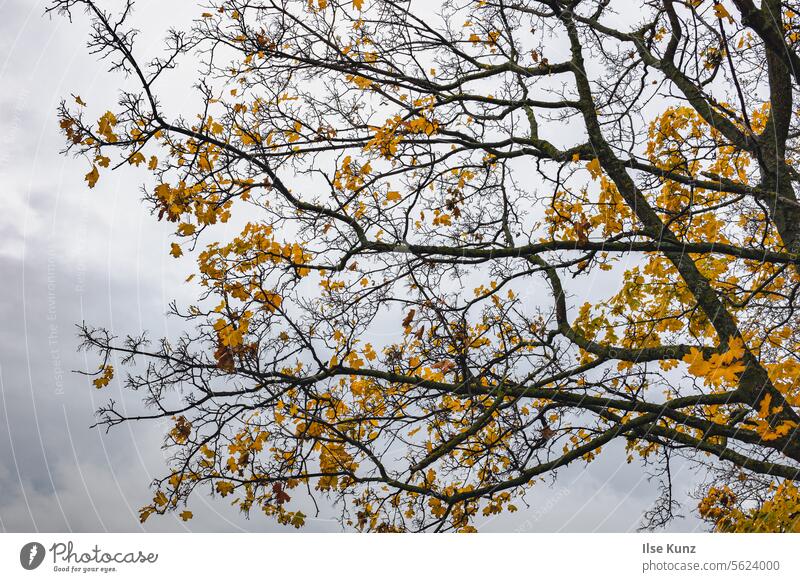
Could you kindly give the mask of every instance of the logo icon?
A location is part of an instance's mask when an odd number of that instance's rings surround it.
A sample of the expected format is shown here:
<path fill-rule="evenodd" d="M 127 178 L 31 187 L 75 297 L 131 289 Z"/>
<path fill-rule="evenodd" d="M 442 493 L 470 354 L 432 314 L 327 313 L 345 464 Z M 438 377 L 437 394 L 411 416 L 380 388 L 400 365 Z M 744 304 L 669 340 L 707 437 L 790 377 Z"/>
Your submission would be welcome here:
<path fill-rule="evenodd" d="M 45 549 L 43 545 L 37 542 L 29 542 L 23 546 L 20 552 L 20 562 L 23 568 L 27 570 L 33 570 L 40 566 L 45 557 Z"/>

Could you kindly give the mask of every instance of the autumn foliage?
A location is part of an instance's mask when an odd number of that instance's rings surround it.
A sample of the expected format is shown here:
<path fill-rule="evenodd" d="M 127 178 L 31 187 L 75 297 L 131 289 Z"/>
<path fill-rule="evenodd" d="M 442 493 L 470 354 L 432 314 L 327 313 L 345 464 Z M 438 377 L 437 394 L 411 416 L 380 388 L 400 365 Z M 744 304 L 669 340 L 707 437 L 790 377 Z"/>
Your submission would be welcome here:
<path fill-rule="evenodd" d="M 199 10 L 190 29 L 170 32 L 159 55 L 138 50 L 130 5 L 109 13 L 93 0 L 56 0 L 51 10 L 90 20 L 89 45 L 126 84 L 117 103 L 97 103 L 88 95 L 66 99 L 58 112 L 69 150 L 87 165 L 86 184 L 94 189 L 118 163 L 141 169 L 148 204 L 157 219 L 174 223 L 175 238 L 165 253 L 196 264 L 197 303 L 172 308 L 191 331 L 156 342 L 85 327 L 84 345 L 101 355 L 94 386 L 108 386 L 116 370 L 129 370 L 124 386 L 143 395 L 148 410 L 134 415 L 111 402 L 98 412 L 101 426 L 169 418 L 170 468 L 140 516 L 176 511 L 186 520 L 195 490 L 233 499 L 236 506 L 299 528 L 305 522 L 303 495 L 338 501 L 344 525 L 376 531 L 472 530 L 482 517 L 519 508 L 527 491 L 571 463 L 589 463 L 609 448 L 661 483 L 643 527 L 660 527 L 677 513 L 671 467 L 679 458 L 706 475 L 697 512 L 722 531 L 797 531 L 800 458 L 800 331 L 794 310 L 800 288 L 800 205 L 797 199 L 800 125 L 792 97 L 798 86 L 800 18 L 789 1 L 641 0 L 632 16 L 629 2 L 578 0 L 399 2 L 387 0 L 229 0 Z M 171 105 L 169 76 L 180 67 L 196 70 L 193 100 Z M 220 240 L 219 223 L 235 224 L 238 235 Z"/>

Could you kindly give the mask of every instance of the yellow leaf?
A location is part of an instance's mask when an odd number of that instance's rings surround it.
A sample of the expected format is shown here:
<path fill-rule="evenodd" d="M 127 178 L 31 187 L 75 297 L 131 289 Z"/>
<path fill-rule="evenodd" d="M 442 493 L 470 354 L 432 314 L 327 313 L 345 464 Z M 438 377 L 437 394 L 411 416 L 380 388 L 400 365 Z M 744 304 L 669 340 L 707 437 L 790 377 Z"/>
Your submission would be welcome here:
<path fill-rule="evenodd" d="M 441 213 L 436 215 L 432 223 L 436 226 L 449 226 L 453 223 L 450 215 L 446 213 Z"/>
<path fill-rule="evenodd" d="M 389 191 L 387 194 L 387 200 L 392 201 L 398 201 L 402 198 L 401 197 L 400 193 L 396 191 Z"/>
<path fill-rule="evenodd" d="M 147 506 L 140 509 L 139 516 L 140 523 L 144 523 L 148 519 L 151 514 L 155 512 L 155 508 L 152 506 Z"/>
<path fill-rule="evenodd" d="M 291 525 L 295 527 L 295 528 L 299 528 L 304 525 L 305 521 L 305 514 L 299 511 L 293 514 L 290 521 Z M 356 0 L 354 0 L 354 5 L 355 3 Z"/>
<path fill-rule="evenodd" d="M 590 173 L 593 179 L 596 179 L 602 175 L 602 169 L 600 164 L 599 159 L 595 158 L 586 164 L 586 168 Z"/>
<path fill-rule="evenodd" d="M 724 6 L 721 3 L 717 2 L 714 5 L 713 9 L 716 16 L 721 19 L 726 18 L 729 22 L 733 23 L 733 18 Z"/>
<path fill-rule="evenodd" d="M 349 76 L 348 79 L 349 80 L 356 84 L 359 88 L 363 89 L 367 89 L 372 88 L 373 82 L 363 77 L 359 76 Z"/>
<path fill-rule="evenodd" d="M 216 483 L 216 490 L 224 497 L 233 492 L 234 490 L 234 486 L 232 483 L 224 481 L 220 481 Z"/>
<path fill-rule="evenodd" d="M 179 244 L 173 242 L 172 244 L 171 242 L 171 248 L 170 253 L 173 257 L 177 258 L 183 255 L 182 250 Z"/>
<path fill-rule="evenodd" d="M 737 381 L 739 373 L 743 372 L 745 368 L 744 364 L 738 362 L 727 366 L 722 366 L 711 371 L 707 376 L 707 380 L 713 384 L 718 384 L 722 381 L 733 383 Z"/>
<path fill-rule="evenodd" d="M 772 398 L 771 394 L 766 394 L 760 402 L 758 414 L 759 418 L 766 419 L 770 414 L 770 407 Z"/>
<path fill-rule="evenodd" d="M 135 152 L 128 160 L 128 162 L 132 165 L 134 165 L 138 167 L 141 163 L 145 162 L 145 158 L 143 154 L 140 152 Z"/>
<path fill-rule="evenodd" d="M 362 10 L 363 2 L 363 0 L 352 0 L 352 4 L 354 8 L 360 11 Z"/>
<path fill-rule="evenodd" d="M 741 359 L 744 355 L 744 344 L 742 338 L 737 337 L 730 340 L 728 344 L 728 351 L 724 354 L 724 362 L 730 362 Z"/>
<path fill-rule="evenodd" d="M 156 494 L 153 500 L 155 504 L 159 506 L 163 506 L 167 504 L 168 500 L 166 496 L 163 492 L 159 490 Z"/>
<path fill-rule="evenodd" d="M 196 229 L 195 225 L 187 223 L 181 223 L 178 227 L 178 233 L 183 236 L 190 236 L 195 233 Z"/>
<path fill-rule="evenodd" d="M 88 184 L 89 188 L 94 188 L 96 184 L 99 179 L 99 172 L 97 167 L 93 165 L 92 170 L 86 174 L 85 179 Z"/>
<path fill-rule="evenodd" d="M 180 518 L 184 521 L 188 521 L 188 520 L 192 519 L 193 515 L 192 511 L 186 510 L 179 514 Z"/>
<path fill-rule="evenodd" d="M 704 376 L 708 371 L 710 367 L 710 364 L 704 360 L 702 353 L 694 347 L 692 347 L 687 355 L 683 357 L 682 361 L 689 364 L 689 373 L 696 376 Z"/>

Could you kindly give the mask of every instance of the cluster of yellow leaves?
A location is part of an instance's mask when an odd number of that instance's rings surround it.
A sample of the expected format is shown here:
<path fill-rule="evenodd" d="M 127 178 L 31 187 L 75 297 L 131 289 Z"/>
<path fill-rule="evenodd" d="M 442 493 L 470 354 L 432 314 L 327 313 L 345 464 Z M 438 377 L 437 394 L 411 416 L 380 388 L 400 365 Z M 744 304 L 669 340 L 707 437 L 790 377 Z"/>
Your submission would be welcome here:
<path fill-rule="evenodd" d="M 351 156 L 346 156 L 342 161 L 339 168 L 335 174 L 333 183 L 335 188 L 339 190 L 345 190 L 356 191 L 364 185 L 366 177 L 368 177 L 372 170 L 371 164 L 368 162 L 360 166 L 355 163 Z"/>
<path fill-rule="evenodd" d="M 198 261 L 204 284 L 210 286 L 217 286 L 222 290 L 243 301 L 253 298 L 257 293 L 259 300 L 269 303 L 273 309 L 280 305 L 270 300 L 275 298 L 274 294 L 266 293 L 255 283 L 244 285 L 234 282 L 229 282 L 226 276 L 245 276 L 255 271 L 258 267 L 283 264 L 293 269 L 298 276 L 305 277 L 311 272 L 308 266 L 312 256 L 297 243 L 281 243 L 272 238 L 272 228 L 268 225 L 248 223 L 239 235 L 226 245 L 212 243 L 200 255 Z"/>
<path fill-rule="evenodd" d="M 743 422 L 741 427 L 753 430 L 758 433 L 761 438 L 766 441 L 774 440 L 785 437 L 797 427 L 797 423 L 791 420 L 784 420 L 777 424 L 770 421 L 774 415 L 779 414 L 783 409 L 782 405 L 776 406 L 772 406 L 772 395 L 766 394 L 760 401 L 756 418 L 748 419 L 744 424 Z"/>
<path fill-rule="evenodd" d="M 109 143 L 114 143 L 118 141 L 118 136 L 114 133 L 113 128 L 117 125 L 118 121 L 116 117 L 111 111 L 107 111 L 98 121 L 98 133 Z"/>
<path fill-rule="evenodd" d="M 165 513 L 170 506 L 173 507 L 177 504 L 178 499 L 174 496 L 170 498 L 160 488 L 154 495 L 152 503 L 144 507 L 139 510 L 139 519 L 142 524 L 154 513 L 162 514 Z M 181 518 L 185 521 L 192 518 L 192 512 L 188 511 L 181 512 Z"/>
<path fill-rule="evenodd" d="M 324 491 L 338 488 L 340 477 L 334 474 L 341 472 L 348 472 L 355 473 L 358 467 L 358 463 L 353 458 L 343 445 L 338 443 L 322 443 L 319 449 L 319 460 L 320 472 L 329 474 L 320 478 L 317 483 L 317 488 Z"/>
<path fill-rule="evenodd" d="M 782 358 L 778 361 L 773 363 L 764 363 L 773 384 L 786 400 L 790 406 L 800 407 L 800 362 L 793 358 Z M 779 345 L 786 346 L 791 345 L 787 332 L 787 328 L 770 338 L 770 341 Z"/>
<path fill-rule="evenodd" d="M 100 139 L 82 135 L 78 129 L 74 119 L 67 118 L 61 119 L 60 126 L 65 132 L 69 140 L 76 144 L 81 143 L 86 146 L 95 147 L 96 153 L 91 170 L 86 174 L 84 178 L 90 188 L 94 188 L 99 180 L 99 167 L 108 168 L 111 162 L 110 158 L 101 154 L 101 146 L 105 144 L 117 144 L 121 139 L 114 130 L 120 122 L 113 112 L 108 111 L 99 118 L 97 125 L 97 134 Z M 139 150 L 132 152 L 127 159 L 128 163 L 137 167 L 146 161 L 144 154 Z M 127 137 L 134 143 L 143 143 L 142 130 L 136 126 Z M 158 163 L 156 158 L 152 157 L 148 166 L 153 171 Z M 76 101 L 81 107 L 86 106 L 80 97 L 76 97 Z"/>
<path fill-rule="evenodd" d="M 735 384 L 738 379 L 738 375 L 746 369 L 742 359 L 745 353 L 744 345 L 741 338 L 732 338 L 728 344 L 728 349 L 725 353 L 713 354 L 706 360 L 702 352 L 693 346 L 688 354 L 684 356 L 683 361 L 689 365 L 688 370 L 693 376 L 703 377 L 706 385 L 717 386 L 724 384 Z"/>
<path fill-rule="evenodd" d="M 624 201 L 614 183 L 602 173 L 598 164 L 598 169 L 589 171 L 601 181 L 597 201 L 590 201 L 588 192 L 584 190 L 580 195 L 567 199 L 565 192 L 558 192 L 554 198 L 552 204 L 545 209 L 545 216 L 547 223 L 549 236 L 584 243 L 588 241 L 592 233 L 599 229 L 606 238 L 619 233 L 632 223 L 633 215 L 629 207 Z M 543 236 L 542 241 L 548 240 Z"/>
<path fill-rule="evenodd" d="M 418 114 L 409 119 L 397 114 L 391 117 L 382 126 L 370 127 L 374 134 L 363 150 L 377 152 L 383 157 L 387 159 L 395 156 L 399 145 L 408 135 L 424 135 L 431 136 L 439 131 L 439 122 L 430 115 L 433 108 L 433 99 L 416 99 L 413 104 Z"/>
<path fill-rule="evenodd" d="M 180 444 L 186 443 L 191 433 L 192 423 L 182 415 L 176 417 L 172 417 L 175 424 L 169 433 L 175 443 Z"/>
<path fill-rule="evenodd" d="M 693 108 L 686 106 L 677 106 L 666 109 L 649 125 L 649 136 L 646 153 L 652 163 L 662 169 L 688 175 L 697 175 L 703 171 L 745 184 L 748 179 L 747 173 L 752 160 L 748 154 L 737 149 L 724 140 L 718 130 L 708 124 Z M 769 104 L 764 104 L 750 112 L 751 128 L 741 127 L 743 131 L 762 131 L 769 118 Z M 667 194 L 681 194 L 682 202 L 687 202 L 685 186 L 681 185 L 670 180 L 664 180 L 664 202 L 667 202 Z M 710 164 L 704 166 L 704 155 L 700 155 L 702 150 L 713 146 L 715 155 Z M 701 189 L 700 193 L 707 197 L 719 194 Z M 719 107 L 725 109 L 727 105 L 720 102 Z M 702 201 L 691 201 L 696 204 L 702 202 Z"/>
<path fill-rule="evenodd" d="M 439 209 L 434 209 L 434 217 L 431 223 L 435 226 L 452 226 L 452 218 L 450 214 L 443 212 Z"/>
<path fill-rule="evenodd" d="M 214 324 L 214 328 L 218 334 L 220 343 L 224 346 L 229 347 L 237 347 L 242 345 L 243 336 L 247 333 L 249 326 L 250 319 L 252 312 L 245 312 L 239 320 L 237 324 L 232 323 L 223 318 L 219 318 Z"/>
<path fill-rule="evenodd" d="M 494 30 L 488 32 L 485 39 L 476 33 L 471 33 L 467 40 L 474 45 L 483 44 L 492 47 L 496 47 L 497 43 L 501 36 L 500 31 Z"/>
<path fill-rule="evenodd" d="M 269 432 L 260 429 L 252 430 L 244 429 L 235 435 L 234 439 L 228 446 L 228 451 L 229 455 L 225 463 L 225 468 L 230 474 L 243 475 L 249 463 L 254 456 L 261 452 L 269 437 Z M 212 450 L 207 450 L 202 452 L 209 459 L 214 458 L 215 454 Z M 204 465 L 211 466 L 214 463 L 208 462 Z"/>
<path fill-rule="evenodd" d="M 200 284 L 211 289 L 222 299 L 215 309 L 220 315 L 213 324 L 217 337 L 217 350 L 214 354 L 220 368 L 231 373 L 235 370 L 235 356 L 253 352 L 255 345 L 245 341 L 254 313 L 274 313 L 283 307 L 284 297 L 277 291 L 266 287 L 269 272 L 274 269 L 283 272 L 290 270 L 302 278 L 310 274 L 309 263 L 312 256 L 297 243 L 280 243 L 274 239 L 272 229 L 269 225 L 248 223 L 239 235 L 227 244 L 211 243 L 198 257 Z M 240 302 L 240 307 L 235 307 L 236 301 Z"/>
<path fill-rule="evenodd" d="M 582 201 L 566 198 L 563 192 L 558 192 L 554 198 L 551 205 L 545 209 L 545 217 L 547 222 L 549 238 L 557 236 L 567 240 L 580 238 L 584 240 L 588 239 L 588 235 L 591 228 L 591 223 L 587 215 Z M 542 237 L 542 242 L 546 241 L 548 237 Z"/>
<path fill-rule="evenodd" d="M 692 309 L 695 299 L 668 259 L 658 253 L 648 254 L 646 265 L 625 271 L 623 287 L 608 301 L 596 307 L 602 312 L 590 320 L 584 317 L 590 337 L 594 337 L 604 330 L 610 345 L 620 340 L 616 330 L 625 330 L 621 345 L 634 348 L 660 345 L 661 336 L 686 330 L 699 337 L 714 336 L 709 320 L 702 313 Z M 738 182 L 747 182 L 750 156 L 732 147 L 690 107 L 672 107 L 663 112 L 650 124 L 647 154 L 654 166 L 680 174 L 700 177 L 705 172 Z M 596 200 L 592 189 L 584 188 L 577 192 L 558 192 L 545 215 L 549 237 L 584 242 L 601 228 L 604 238 L 636 227 L 634 217 L 613 183 L 604 174 L 599 160 L 595 158 L 586 162 L 586 169 L 600 187 Z M 737 244 L 766 244 L 780 251 L 780 244 L 774 234 L 750 229 L 743 231 L 748 238 L 743 242 L 730 240 L 729 236 L 740 237 L 735 225 L 718 213 L 701 211 L 725 203 L 733 196 L 723 191 L 690 187 L 665 177 L 655 194 L 654 207 L 670 212 L 667 217 L 673 229 L 689 242 Z M 741 278 L 736 269 L 742 264 L 756 275 L 749 283 L 762 296 L 778 292 L 785 279 L 776 275 L 775 269 L 760 263 L 737 262 L 731 256 L 709 254 L 692 256 L 701 272 L 720 293 L 740 292 Z M 708 372 L 709 384 L 735 379 L 736 367 L 724 366 L 717 371 L 700 369 L 705 365 L 698 360 L 695 370 Z M 762 128 L 769 116 L 769 108 L 767 104 L 752 111 L 751 123 L 754 129 Z M 759 222 L 756 215 L 740 217 L 739 227 Z M 606 270 L 612 266 L 601 261 L 598 268 Z M 572 162 L 579 162 L 581 158 L 576 153 Z M 690 205 L 695 212 L 685 212 Z"/>
<path fill-rule="evenodd" d="M 700 516 L 714 524 L 716 531 L 731 533 L 800 533 L 800 492 L 792 482 L 784 481 L 777 485 L 772 485 L 772 496 L 760 505 L 747 509 L 740 508 L 737 504 L 737 497 L 727 486 L 719 487 L 711 487 L 699 504 Z"/>
<path fill-rule="evenodd" d="M 353 83 L 359 88 L 363 90 L 370 89 L 378 85 L 376 83 L 362 76 L 356 75 L 347 75 L 346 78 L 349 81 Z"/>
<path fill-rule="evenodd" d="M 328 4 L 327 0 L 313 0 L 308 0 L 308 8 L 313 11 L 320 10 L 324 10 Z"/>
<path fill-rule="evenodd" d="M 95 388 L 100 389 L 107 386 L 114 377 L 114 369 L 112 365 L 107 365 L 101 368 L 102 374 L 97 378 L 93 380 L 93 384 Z"/>
<path fill-rule="evenodd" d="M 231 199 L 221 203 L 219 193 L 208 193 L 208 185 L 201 183 L 189 186 L 182 181 L 174 186 L 164 183 L 160 184 L 155 188 L 154 193 L 159 205 L 159 218 L 165 218 L 172 222 L 176 222 L 186 214 L 191 214 L 197 221 L 199 225 L 210 225 L 219 222 L 227 222 L 231 215 L 230 211 L 232 204 Z M 178 233 L 185 237 L 194 234 L 194 229 L 186 233 L 187 226 L 181 226 L 182 231 Z"/>

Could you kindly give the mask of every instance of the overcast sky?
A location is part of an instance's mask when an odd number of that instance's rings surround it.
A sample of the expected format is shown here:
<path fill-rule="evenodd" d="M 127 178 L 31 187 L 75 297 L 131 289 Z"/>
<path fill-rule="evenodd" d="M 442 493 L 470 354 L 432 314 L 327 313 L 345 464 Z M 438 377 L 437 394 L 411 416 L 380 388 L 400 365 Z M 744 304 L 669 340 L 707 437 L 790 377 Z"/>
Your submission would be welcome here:
<path fill-rule="evenodd" d="M 0 517 L 0 531 L 292 531 L 256 514 L 248 521 L 226 503 L 197 494 L 190 506 L 196 518 L 185 524 L 172 516 L 153 516 L 144 528 L 138 523 L 137 510 L 152 498 L 148 483 L 167 469 L 159 446 L 165 429 L 154 424 L 123 426 L 106 435 L 91 427 L 94 409 L 109 396 L 131 407 L 140 406 L 135 395 L 124 394 L 116 382 L 101 392 L 72 370 L 92 368 L 97 363 L 78 353 L 75 324 L 81 321 L 108 327 L 120 335 L 148 330 L 155 336 L 176 334 L 178 322 L 163 316 L 169 299 L 190 301 L 193 290 L 182 282 L 191 267 L 190 261 L 176 261 L 167 255 L 169 228 L 157 222 L 140 203 L 141 174 L 128 169 L 106 174 L 91 192 L 82 178 L 89 168 L 82 162 L 59 155 L 63 144 L 55 113 L 59 100 L 75 92 L 88 101 L 113 103 L 115 81 L 85 48 L 86 23 L 42 16 L 47 2 L 28 0 L 0 0 L 0 167 L 4 202 L 0 218 Z M 555 484 L 537 483 L 527 497 L 529 508 L 474 524 L 483 531 L 634 531 L 658 493 L 637 464 L 627 465 L 622 449 L 612 447 L 587 469 L 577 464 L 562 472 Z M 137 5 L 137 19 L 160 26 L 184 20 L 198 10 L 196 1 L 141 1 Z M 323 515 L 307 523 L 310 531 L 341 531 L 332 508 L 323 506 Z M 694 519 L 674 522 L 672 529 L 686 531 L 699 527 Z M 142 48 L 162 33 L 146 24 Z M 679 469 L 673 480 L 691 482 L 687 468 Z M 695 504 L 688 499 L 683 511 L 691 516 Z"/>

